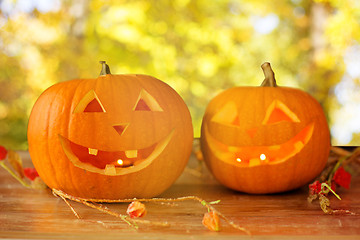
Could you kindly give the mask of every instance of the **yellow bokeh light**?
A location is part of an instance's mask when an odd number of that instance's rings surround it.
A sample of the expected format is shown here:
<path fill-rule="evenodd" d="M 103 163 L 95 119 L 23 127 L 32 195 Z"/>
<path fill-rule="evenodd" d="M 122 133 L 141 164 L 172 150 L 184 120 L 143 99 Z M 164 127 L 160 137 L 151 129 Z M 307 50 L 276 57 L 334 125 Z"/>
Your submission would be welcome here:
<path fill-rule="evenodd" d="M 278 1 L 276 5 L 269 1 L 229 1 L 216 1 L 212 4 L 199 0 L 174 0 L 170 4 L 166 1 L 126 0 L 58 1 L 44 1 L 34 0 L 20 1 L 8 0 L 1 4 L 0 25 L 1 68 L 0 81 L 1 90 L 0 117 L 0 145 L 19 150 L 28 150 L 26 134 L 27 120 L 33 105 L 40 93 L 55 83 L 73 79 L 96 78 L 98 73 L 98 61 L 107 59 L 114 74 L 130 73 L 151 75 L 164 81 L 180 94 L 190 109 L 194 128 L 194 137 L 200 137 L 202 119 L 206 104 L 217 94 L 228 88 L 240 86 L 258 86 L 263 79 L 259 59 L 271 58 L 277 75 L 281 76 L 281 85 L 301 88 L 306 91 L 310 90 L 312 95 L 321 102 L 329 119 L 333 145 L 359 145 L 356 104 L 359 96 L 354 89 L 359 86 L 358 59 L 359 43 L 355 40 L 360 38 L 360 27 L 358 19 L 360 8 L 358 1 L 319 0 L 315 11 L 308 11 L 308 1 Z M 310 76 L 325 76 L 314 85 Z M 295 71 L 286 66 L 302 66 Z M 327 95 L 329 89 L 336 89 L 336 93 Z M 328 2 L 342 2 L 327 7 Z M 260 153 L 252 157 L 260 161 Z M 278 38 L 279 31 L 284 37 Z M 241 159 L 243 164 L 249 159 Z"/>
<path fill-rule="evenodd" d="M 266 155 L 265 154 L 261 154 L 260 156 L 260 160 L 266 160 Z"/>

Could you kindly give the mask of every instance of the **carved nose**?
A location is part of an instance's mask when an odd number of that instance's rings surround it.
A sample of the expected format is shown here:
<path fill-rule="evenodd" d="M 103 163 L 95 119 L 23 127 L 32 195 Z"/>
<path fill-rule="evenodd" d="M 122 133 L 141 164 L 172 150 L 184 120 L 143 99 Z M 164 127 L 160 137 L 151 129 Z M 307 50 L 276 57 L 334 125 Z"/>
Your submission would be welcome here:
<path fill-rule="evenodd" d="M 124 134 L 125 131 L 129 124 L 130 123 L 122 123 L 124 124 L 113 125 L 113 127 L 117 132 L 120 136 Z"/>
<path fill-rule="evenodd" d="M 257 132 L 257 128 L 253 128 L 251 129 L 250 129 L 246 131 L 248 135 L 252 138 L 254 138 L 254 137 Z"/>

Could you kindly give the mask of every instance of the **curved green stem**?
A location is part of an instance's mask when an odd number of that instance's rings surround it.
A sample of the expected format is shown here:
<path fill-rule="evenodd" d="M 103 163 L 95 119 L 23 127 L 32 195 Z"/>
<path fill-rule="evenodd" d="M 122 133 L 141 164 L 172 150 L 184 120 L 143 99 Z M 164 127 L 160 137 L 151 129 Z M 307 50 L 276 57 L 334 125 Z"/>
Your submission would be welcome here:
<path fill-rule="evenodd" d="M 330 191 L 340 200 L 341 200 L 340 196 L 336 193 L 334 192 L 336 191 L 332 190 L 330 186 L 326 183 L 322 183 L 321 186 L 321 188 L 323 193 L 328 193 Z M 326 187 L 327 189 L 327 190 L 325 189 Z"/>
<path fill-rule="evenodd" d="M 2 160 L 0 163 L 0 165 L 8 172 L 17 180 L 21 183 L 24 187 L 31 188 L 31 185 L 30 185 L 21 178 L 15 173 L 7 166 L 5 164 Z"/>

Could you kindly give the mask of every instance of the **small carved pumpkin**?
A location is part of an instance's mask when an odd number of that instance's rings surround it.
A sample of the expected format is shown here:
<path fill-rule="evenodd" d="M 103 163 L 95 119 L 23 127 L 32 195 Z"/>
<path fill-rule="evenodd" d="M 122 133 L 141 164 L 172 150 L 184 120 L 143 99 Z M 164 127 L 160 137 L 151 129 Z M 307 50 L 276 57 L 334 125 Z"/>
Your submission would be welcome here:
<path fill-rule="evenodd" d="M 173 89 L 163 82 L 150 76 L 130 74 L 125 75 L 112 75 L 107 65 L 103 62 L 103 71 L 97 79 L 82 79 L 69 81 L 56 84 L 49 88 L 39 97 L 32 110 L 29 121 L 28 130 L 29 151 L 34 165 L 40 176 L 48 186 L 78 197 L 101 199 L 112 199 L 142 197 L 153 197 L 163 192 L 175 181 L 182 172 L 187 163 L 192 149 L 193 131 L 190 114 L 187 107 L 182 99 Z"/>
<path fill-rule="evenodd" d="M 276 86 L 275 78 L 269 63 L 264 63 L 262 67 L 265 75 L 265 79 L 261 87 L 237 87 L 226 90 L 211 100 L 205 112 L 202 123 L 201 146 L 206 164 L 215 177 L 223 184 L 232 189 L 249 193 L 272 193 L 285 191 L 297 188 L 307 183 L 319 174 L 327 162 L 330 146 L 330 135 L 326 119 L 320 104 L 308 94 L 298 89 Z"/>

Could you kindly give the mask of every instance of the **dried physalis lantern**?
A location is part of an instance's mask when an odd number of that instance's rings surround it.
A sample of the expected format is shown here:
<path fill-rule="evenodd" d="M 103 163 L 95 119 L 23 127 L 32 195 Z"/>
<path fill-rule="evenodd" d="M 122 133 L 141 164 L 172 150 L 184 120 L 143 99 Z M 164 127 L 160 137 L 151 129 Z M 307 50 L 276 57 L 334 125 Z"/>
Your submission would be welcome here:
<path fill-rule="evenodd" d="M 264 63 L 262 67 L 265 75 L 265 79 L 261 87 L 237 87 L 226 90 L 211 100 L 205 112 L 203 119 L 201 137 L 201 147 L 206 164 L 215 177 L 224 185 L 235 190 L 251 193 L 272 193 L 285 191 L 297 188 L 307 183 L 319 174 L 327 162 L 330 146 L 330 135 L 328 125 L 321 106 L 315 99 L 305 92 L 298 89 L 276 86 L 274 75 L 269 63 Z"/>
<path fill-rule="evenodd" d="M 68 81 L 56 84 L 46 90 L 39 98 L 34 106 L 29 119 L 28 132 L 29 151 L 34 165 L 40 176 L 48 186 L 78 197 L 101 199 L 112 199 L 142 197 L 153 197 L 163 192 L 175 181 L 182 172 L 188 161 L 192 148 L 193 132 L 190 114 L 186 105 L 178 93 L 165 83 L 151 76 L 132 74 L 115 75 L 111 74 L 108 66 L 103 62 L 103 69 L 99 77 L 95 79 L 81 79 Z"/>

